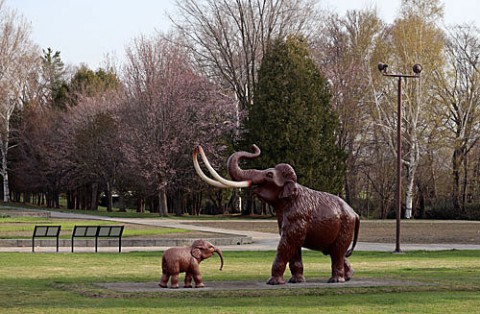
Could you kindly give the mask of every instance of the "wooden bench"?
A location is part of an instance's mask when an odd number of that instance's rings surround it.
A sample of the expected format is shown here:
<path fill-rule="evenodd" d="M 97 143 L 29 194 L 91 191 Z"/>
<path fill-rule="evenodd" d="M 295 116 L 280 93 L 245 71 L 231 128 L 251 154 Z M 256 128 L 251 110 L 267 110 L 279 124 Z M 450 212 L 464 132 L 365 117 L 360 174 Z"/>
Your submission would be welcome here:
<path fill-rule="evenodd" d="M 75 238 L 95 238 L 95 252 L 99 251 L 98 250 L 98 238 L 118 238 L 119 252 L 121 252 L 121 243 L 124 226 L 75 226 L 72 234 L 71 243 L 71 251 L 74 252 L 74 244 Z"/>
<path fill-rule="evenodd" d="M 32 238 L 32 252 L 35 252 L 35 239 L 38 238 L 56 238 L 56 252 L 59 252 L 59 236 L 61 228 L 61 226 L 52 226 L 44 225 L 46 226 L 39 225 L 35 226 Z"/>

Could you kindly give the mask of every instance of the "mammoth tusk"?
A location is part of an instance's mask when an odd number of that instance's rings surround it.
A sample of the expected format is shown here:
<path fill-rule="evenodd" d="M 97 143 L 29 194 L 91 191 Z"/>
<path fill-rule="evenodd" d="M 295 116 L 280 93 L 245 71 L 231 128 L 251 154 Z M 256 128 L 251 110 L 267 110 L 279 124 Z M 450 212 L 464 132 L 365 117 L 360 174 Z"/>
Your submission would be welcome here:
<path fill-rule="evenodd" d="M 193 159 L 194 167 L 197 173 L 200 177 L 203 180 L 207 183 L 218 188 L 231 188 L 231 186 L 226 185 L 214 180 L 213 180 L 205 175 L 201 169 L 199 164 L 198 161 L 197 154 L 198 148 L 197 146 L 194 150 L 193 155 Z"/>
<path fill-rule="evenodd" d="M 233 181 L 225 179 L 218 174 L 215 170 L 210 164 L 201 146 L 198 146 L 198 150 L 205 165 L 209 171 L 212 176 L 222 184 L 223 184 L 230 187 L 239 188 L 250 187 L 251 185 L 251 181 Z"/>

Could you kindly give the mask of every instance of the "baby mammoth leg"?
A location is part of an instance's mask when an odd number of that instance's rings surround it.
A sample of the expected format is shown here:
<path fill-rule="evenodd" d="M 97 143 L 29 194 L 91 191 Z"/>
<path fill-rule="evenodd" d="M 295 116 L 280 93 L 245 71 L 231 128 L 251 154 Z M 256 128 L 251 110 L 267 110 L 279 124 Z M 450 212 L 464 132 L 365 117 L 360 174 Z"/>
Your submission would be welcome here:
<path fill-rule="evenodd" d="M 167 288 L 168 280 L 170 279 L 170 275 L 166 273 L 163 273 L 161 279 L 161 280 L 159 284 L 159 286 L 163 288 Z"/>
<path fill-rule="evenodd" d="M 184 284 L 184 288 L 192 288 L 192 274 L 190 272 L 186 272 L 185 277 Z"/>
<path fill-rule="evenodd" d="M 196 272 L 193 274 L 193 278 L 195 282 L 195 288 L 201 288 L 205 287 L 204 282 L 203 284 L 203 279 L 200 273 L 201 272 Z"/>
<path fill-rule="evenodd" d="M 177 272 L 176 274 L 172 274 L 171 277 L 171 284 L 170 288 L 178 288 L 179 286 L 179 275 Z"/>

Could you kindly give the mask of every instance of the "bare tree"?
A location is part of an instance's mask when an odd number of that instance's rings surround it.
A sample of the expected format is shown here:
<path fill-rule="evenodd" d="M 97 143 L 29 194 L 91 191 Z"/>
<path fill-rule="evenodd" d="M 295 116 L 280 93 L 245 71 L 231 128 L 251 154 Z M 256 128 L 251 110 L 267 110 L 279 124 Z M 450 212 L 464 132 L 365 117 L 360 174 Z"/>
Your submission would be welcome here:
<path fill-rule="evenodd" d="M 183 49 L 172 43 L 172 39 L 160 36 L 151 38 L 138 37 L 127 51 L 128 62 L 124 72 L 127 96 L 127 101 L 121 115 L 124 135 L 122 145 L 129 163 L 137 177 L 138 187 L 144 187 L 140 191 L 144 196 L 157 195 L 158 210 L 162 216 L 167 214 L 167 194 L 180 185 L 179 178 L 183 172 L 192 170 L 190 156 L 193 146 L 200 143 L 212 146 L 217 145 L 226 127 L 233 124 L 233 99 L 219 90 L 217 86 L 195 72 L 187 54 Z M 192 178 L 196 177 L 190 172 Z"/>
<path fill-rule="evenodd" d="M 452 152 L 451 162 L 452 176 L 452 198 L 454 210 L 460 211 L 464 209 L 467 191 L 468 173 L 468 153 L 477 143 L 480 138 L 480 113 L 478 106 L 480 99 L 480 29 L 472 25 L 463 25 L 455 27 L 448 37 L 446 43 L 446 65 L 445 70 L 436 72 L 436 84 L 437 90 L 436 97 L 442 106 L 436 112 L 442 119 L 445 138 L 448 139 Z"/>
<path fill-rule="evenodd" d="M 406 205 L 405 218 L 411 218 L 412 214 L 415 185 L 415 176 L 420 160 L 421 153 L 424 148 L 424 142 L 430 129 L 427 122 L 431 120 L 433 101 L 431 90 L 434 70 L 442 65 L 443 34 L 433 21 L 443 16 L 437 0 L 428 1 L 428 7 L 432 10 L 425 10 L 425 2 L 413 0 L 402 1 L 402 14 L 388 30 L 377 46 L 377 53 L 378 61 L 383 61 L 388 63 L 393 72 L 412 74 L 412 66 L 416 63 L 422 64 L 424 69 L 420 78 L 408 80 L 404 83 L 403 96 L 403 123 L 402 127 L 405 152 L 402 156 L 402 161 L 406 171 Z M 379 82 L 380 74 L 377 79 L 378 86 L 387 83 L 391 86 L 384 85 L 377 90 L 383 90 L 382 97 L 377 97 L 375 102 L 377 109 L 377 122 L 389 137 L 389 143 L 392 150 L 396 155 L 395 143 L 396 115 L 396 102 L 397 93 L 393 79 L 386 83 L 384 78 Z M 426 15 L 427 12 L 435 15 Z"/>
<path fill-rule="evenodd" d="M 383 29 L 383 25 L 374 10 L 364 10 L 360 11 L 348 11 L 345 16 L 331 15 L 326 19 L 323 31 L 314 42 L 313 50 L 321 69 L 329 80 L 332 94 L 332 103 L 340 119 L 341 126 L 338 135 L 338 145 L 348 154 L 346 175 L 344 189 L 346 201 L 356 207 L 369 204 L 361 204 L 361 195 L 365 190 L 365 185 L 369 184 L 364 175 L 369 173 L 366 161 L 371 155 L 369 144 L 373 130 L 369 106 L 371 99 L 371 94 L 364 91 L 368 89 L 372 74 L 371 60 L 375 47 L 375 41 Z M 372 75 L 378 75 L 375 71 Z"/>
<path fill-rule="evenodd" d="M 4 0 L 0 0 L 0 149 L 1 161 L 0 174 L 3 178 L 3 201 L 8 202 L 10 197 L 8 173 L 8 152 L 11 147 L 11 143 L 12 131 L 10 127 L 10 122 L 15 109 L 22 107 L 26 100 L 25 97 L 28 90 L 28 85 L 38 68 L 39 64 L 39 48 L 30 41 L 30 26 L 23 17 L 18 15 L 7 7 Z"/>
<path fill-rule="evenodd" d="M 204 72 L 222 82 L 235 93 L 242 110 L 252 103 L 252 94 L 258 68 L 269 41 L 274 38 L 284 38 L 288 35 L 302 35 L 308 38 L 313 34 L 320 19 L 316 6 L 319 0 L 261 0 L 257 1 L 247 0 L 208 0 L 204 1 L 190 0 L 178 0 L 179 17 L 171 18 L 176 27 L 184 37 L 199 66 Z"/>

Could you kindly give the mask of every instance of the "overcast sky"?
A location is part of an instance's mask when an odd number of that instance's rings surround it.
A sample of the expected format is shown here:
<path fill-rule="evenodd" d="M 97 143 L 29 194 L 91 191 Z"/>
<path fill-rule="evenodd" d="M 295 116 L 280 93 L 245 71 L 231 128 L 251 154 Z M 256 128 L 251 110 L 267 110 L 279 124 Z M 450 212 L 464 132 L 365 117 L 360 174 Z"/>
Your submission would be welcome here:
<path fill-rule="evenodd" d="M 92 70 L 102 66 L 107 54 L 119 59 L 123 57 L 125 48 L 135 37 L 141 34 L 148 35 L 153 34 L 157 31 L 167 32 L 170 27 L 170 23 L 165 12 L 175 14 L 174 0 L 6 0 L 9 7 L 15 9 L 25 17 L 32 25 L 32 39 L 44 49 L 49 47 L 56 51 L 61 51 L 62 60 L 68 64 L 78 65 L 85 62 Z M 341 14 L 350 9 L 361 9 L 367 7 L 377 7 L 381 19 L 391 23 L 397 15 L 401 0 L 321 0 L 321 8 L 334 10 Z M 444 0 L 445 6 L 445 19 L 447 24 L 470 22 L 480 25 L 480 0 Z"/>

